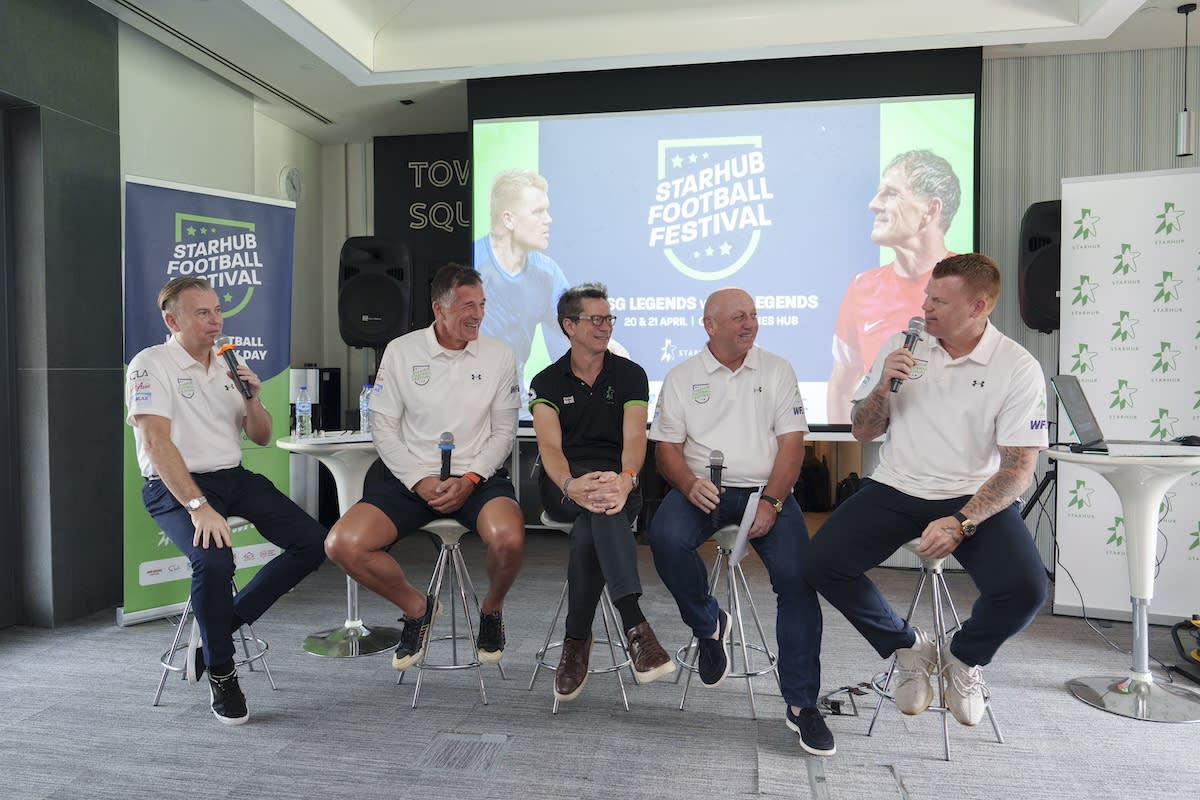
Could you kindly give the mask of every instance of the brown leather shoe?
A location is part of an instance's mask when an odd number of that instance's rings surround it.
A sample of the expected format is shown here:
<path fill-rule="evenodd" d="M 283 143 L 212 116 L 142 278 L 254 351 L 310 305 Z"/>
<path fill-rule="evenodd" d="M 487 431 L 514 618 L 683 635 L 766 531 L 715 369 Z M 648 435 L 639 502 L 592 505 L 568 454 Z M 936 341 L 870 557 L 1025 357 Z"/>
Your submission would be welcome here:
<path fill-rule="evenodd" d="M 590 638 L 586 642 L 576 639 L 566 638 L 562 646 L 562 653 L 555 677 L 555 696 L 558 701 L 565 702 L 573 700 L 581 693 L 588 676 L 588 666 L 592 642 Z"/>
<path fill-rule="evenodd" d="M 630 655 L 634 671 L 639 682 L 643 685 L 675 672 L 675 664 L 659 642 L 648 622 L 643 621 L 626 632 Z"/>

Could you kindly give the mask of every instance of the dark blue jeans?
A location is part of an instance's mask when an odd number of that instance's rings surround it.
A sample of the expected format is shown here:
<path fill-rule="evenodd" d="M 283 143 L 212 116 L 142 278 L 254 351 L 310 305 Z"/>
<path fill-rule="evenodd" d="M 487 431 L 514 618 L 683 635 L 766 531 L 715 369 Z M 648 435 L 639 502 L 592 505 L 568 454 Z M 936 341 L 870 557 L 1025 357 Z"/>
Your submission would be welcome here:
<path fill-rule="evenodd" d="M 905 543 L 920 536 L 929 522 L 961 510 L 970 496 L 941 500 L 922 500 L 871 480 L 866 482 L 826 520 L 812 540 L 804 572 L 808 582 L 852 623 L 883 658 L 891 655 L 896 649 L 910 647 L 914 641 L 913 629 L 899 617 L 865 572 L 886 560 Z M 953 638 L 950 651 L 966 665 L 988 665 L 1003 642 L 1025 628 L 1044 604 L 1048 592 L 1044 566 L 1016 503 L 980 524 L 974 536 L 961 542 L 953 554 L 973 579 L 980 593 L 969 618 Z"/>
<path fill-rule="evenodd" d="M 784 699 L 790 706 L 815 707 L 820 683 L 820 647 L 822 632 L 822 615 L 815 591 L 802 578 L 801 566 L 808 557 L 809 539 L 802 512 L 790 494 L 771 532 L 750 541 L 766 567 L 777 599 L 776 633 L 779 677 Z M 711 636 L 717 628 L 719 602 L 709 593 L 707 569 L 695 550 L 715 532 L 709 515 L 690 503 L 682 493 L 673 489 L 668 493 L 652 520 L 649 536 L 656 569 L 676 601 L 683 620 L 698 638 Z M 718 510 L 719 525 L 739 524 L 752 489 L 725 487 Z"/>
<path fill-rule="evenodd" d="M 233 600 L 231 582 L 236 566 L 231 548 L 193 547 L 195 529 L 190 514 L 181 506 L 161 480 L 148 480 L 143 488 L 143 500 L 147 510 L 169 538 L 189 560 L 193 572 L 191 592 L 192 609 L 201 632 L 206 664 L 217 668 L 231 664 L 235 657 L 233 633 L 241 623 L 253 623 L 280 597 L 321 564 L 324 559 L 323 543 L 327 530 L 282 493 L 267 478 L 240 467 L 191 475 L 215 510 L 225 516 L 240 516 L 252 523 L 264 538 L 284 551 L 262 567 Z"/>

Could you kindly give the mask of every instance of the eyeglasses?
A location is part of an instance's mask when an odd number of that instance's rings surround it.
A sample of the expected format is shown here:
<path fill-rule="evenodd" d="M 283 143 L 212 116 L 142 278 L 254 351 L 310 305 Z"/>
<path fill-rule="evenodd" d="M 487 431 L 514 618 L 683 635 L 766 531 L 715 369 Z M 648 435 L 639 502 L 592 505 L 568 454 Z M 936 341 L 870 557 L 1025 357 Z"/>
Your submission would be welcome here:
<path fill-rule="evenodd" d="M 574 316 L 565 318 L 578 322 L 586 320 L 590 322 L 593 326 L 599 327 L 605 324 L 614 325 L 617 318 L 615 315 L 592 315 L 588 316 Z"/>

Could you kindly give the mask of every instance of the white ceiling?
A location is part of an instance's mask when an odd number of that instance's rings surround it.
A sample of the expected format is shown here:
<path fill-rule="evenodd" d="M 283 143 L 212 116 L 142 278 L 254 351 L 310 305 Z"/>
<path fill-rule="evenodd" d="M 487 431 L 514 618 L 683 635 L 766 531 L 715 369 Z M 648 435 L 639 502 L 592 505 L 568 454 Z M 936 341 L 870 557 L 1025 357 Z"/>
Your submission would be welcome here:
<path fill-rule="evenodd" d="M 323 143 L 369 140 L 371 136 L 466 130 L 465 78 L 787 57 L 979 46 L 989 58 L 1182 46 L 1185 20 L 1173 0 L 706 0 L 606 0 L 600 4 L 572 0 L 133 0 L 90 1 L 253 94 L 262 112 Z"/>

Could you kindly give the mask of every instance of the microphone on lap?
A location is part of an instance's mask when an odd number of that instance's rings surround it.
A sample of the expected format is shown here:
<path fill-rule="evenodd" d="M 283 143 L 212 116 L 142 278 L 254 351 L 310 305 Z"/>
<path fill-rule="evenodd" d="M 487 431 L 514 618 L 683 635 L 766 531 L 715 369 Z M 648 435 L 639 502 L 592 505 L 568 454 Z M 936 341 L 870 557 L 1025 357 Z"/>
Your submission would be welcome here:
<path fill-rule="evenodd" d="M 441 465 L 440 478 L 443 482 L 450 477 L 451 463 L 451 452 L 455 447 L 453 434 L 450 432 L 443 432 L 439 439 L 438 445 L 441 455 Z"/>
<path fill-rule="evenodd" d="M 218 353 L 224 360 L 238 389 L 245 399 L 250 399 L 252 395 L 249 385 L 241 378 L 237 372 L 238 363 L 233 342 L 229 336 L 220 336 L 213 341 Z"/>
<path fill-rule="evenodd" d="M 715 485 L 719 494 L 721 487 L 724 457 L 722 451 L 713 449 L 710 453 L 709 466 L 711 482 Z M 714 528 L 718 527 L 718 519 L 719 503 L 710 513 L 710 518 Z"/>
<path fill-rule="evenodd" d="M 925 329 L 925 319 L 921 316 L 914 316 L 910 320 L 903 344 L 904 349 L 911 353 L 913 352 Z M 900 387 L 902 380 L 894 377 L 891 381 L 890 391 L 895 394 Z"/>

